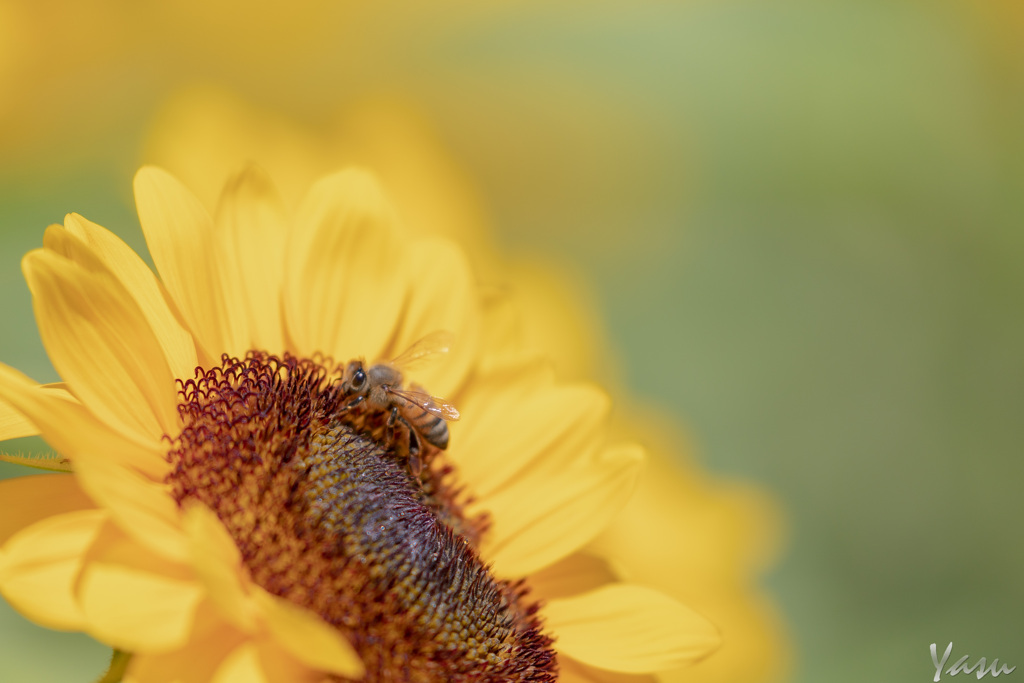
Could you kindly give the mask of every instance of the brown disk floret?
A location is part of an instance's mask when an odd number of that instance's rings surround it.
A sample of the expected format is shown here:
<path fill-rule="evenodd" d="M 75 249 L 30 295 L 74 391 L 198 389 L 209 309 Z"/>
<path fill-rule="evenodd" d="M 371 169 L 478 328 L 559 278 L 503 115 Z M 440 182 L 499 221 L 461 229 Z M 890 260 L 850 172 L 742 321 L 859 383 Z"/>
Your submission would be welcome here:
<path fill-rule="evenodd" d="M 486 526 L 482 520 L 465 518 L 441 452 L 427 445 L 426 466 L 414 476 L 408 464 L 408 436 L 387 427 L 388 412 L 352 406 L 340 386 L 338 369 L 323 362 L 251 351 L 243 361 L 225 356 L 221 365 L 182 383 L 179 410 L 185 425 L 169 452 L 171 470 L 167 480 L 179 505 L 196 500 L 214 510 L 232 536 L 254 581 L 268 591 L 314 611 L 343 632 L 367 666 L 366 681 L 459 682 L 554 681 L 557 667 L 549 638 L 542 633 L 536 604 L 527 600 L 525 583 L 496 580 L 478 556 L 477 543 Z"/>

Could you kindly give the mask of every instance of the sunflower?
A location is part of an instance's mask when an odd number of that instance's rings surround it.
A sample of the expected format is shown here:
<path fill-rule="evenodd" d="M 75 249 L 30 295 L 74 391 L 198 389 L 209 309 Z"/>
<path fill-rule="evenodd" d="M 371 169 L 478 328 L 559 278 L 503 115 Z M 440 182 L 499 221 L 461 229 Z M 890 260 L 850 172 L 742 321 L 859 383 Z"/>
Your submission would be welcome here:
<path fill-rule="evenodd" d="M 608 335 L 586 281 L 575 276 L 564 262 L 544 264 L 533 254 L 517 259 L 495 251 L 489 214 L 472 176 L 459 166 L 423 111 L 399 98 L 373 98 L 352 106 L 321 130 L 301 126 L 280 113 L 256 106 L 223 89 L 192 87 L 171 97 L 152 125 L 143 158 L 168 168 L 198 191 L 207 191 L 206 202 L 212 205 L 217 199 L 214 191 L 231 172 L 234 158 L 254 158 L 275 170 L 275 179 L 287 203 L 296 203 L 311 180 L 340 161 L 373 168 L 387 188 L 406 224 L 421 234 L 456 239 L 470 257 L 477 279 L 495 286 L 514 312 L 503 325 L 489 325 L 501 338 L 542 352 L 562 378 L 587 381 L 598 377 L 618 398 L 612 416 L 613 434 L 625 440 L 641 439 L 648 458 L 632 498 L 614 520 L 583 549 L 586 553 L 607 559 L 622 577 L 660 590 L 704 614 L 722 631 L 722 648 L 695 664 L 656 676 L 665 683 L 766 683 L 785 679 L 792 650 L 778 608 L 755 582 L 777 556 L 784 530 L 777 503 L 761 488 L 711 475 L 704 469 L 688 435 L 662 405 L 632 394 L 620 377 L 618 357 L 605 345 Z"/>
<path fill-rule="evenodd" d="M 372 175 L 352 169 L 318 180 L 290 217 L 265 173 L 251 166 L 226 184 L 213 217 L 189 190 L 164 170 L 147 166 L 135 178 L 136 205 L 158 277 L 114 234 L 74 213 L 45 232 L 43 247 L 23 259 L 41 337 L 63 383 L 40 386 L 12 368 L 0 365 L 0 438 L 41 434 L 74 472 L 17 478 L 0 484 L 8 512 L 0 526 L 0 593 L 28 618 L 51 628 L 83 631 L 129 656 L 115 657 L 127 681 L 466 680 L 595 680 L 672 668 L 708 654 L 719 642 L 715 627 L 687 607 L 651 588 L 619 581 L 608 561 L 582 550 L 627 501 L 644 456 L 638 446 L 610 444 L 604 430 L 609 399 L 594 385 L 557 383 L 544 359 L 502 336 L 513 307 L 477 290 L 466 257 L 452 241 L 406 233 Z M 389 363 L 409 348 L 421 365 Z"/>

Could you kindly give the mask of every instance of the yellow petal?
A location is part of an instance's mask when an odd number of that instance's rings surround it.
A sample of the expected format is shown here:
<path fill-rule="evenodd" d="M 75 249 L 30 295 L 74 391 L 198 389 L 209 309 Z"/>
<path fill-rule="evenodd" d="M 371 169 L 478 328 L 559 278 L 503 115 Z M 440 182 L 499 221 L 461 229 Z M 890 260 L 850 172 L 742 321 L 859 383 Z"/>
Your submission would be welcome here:
<path fill-rule="evenodd" d="M 297 214 L 287 253 L 284 300 L 289 338 L 298 355 L 309 356 L 319 351 L 342 361 L 358 355 L 373 360 L 381 358 L 393 336 L 408 288 L 403 269 L 406 259 L 393 214 L 375 180 L 366 172 L 351 170 L 323 178 L 312 187 Z"/>
<path fill-rule="evenodd" d="M 468 252 L 475 257 L 490 247 L 487 220 L 477 192 L 464 170 L 452 159 L 447 145 L 432 127 L 425 116 L 408 102 L 381 97 L 354 102 L 345 111 L 345 118 L 338 121 L 338 150 L 359 164 L 373 169 L 396 202 L 404 220 L 418 232 L 451 238 L 466 246 Z"/>
<path fill-rule="evenodd" d="M 247 315 L 251 347 L 279 353 L 284 350 L 281 292 L 284 274 L 284 255 L 287 224 L 281 200 L 268 176 L 260 168 L 251 165 L 226 183 L 216 214 L 216 228 L 224 264 L 234 274 L 227 283 L 227 307 Z"/>
<path fill-rule="evenodd" d="M 72 397 L 61 391 L 40 386 L 14 369 L 0 364 L 0 397 L 37 425 L 43 438 L 60 453 L 74 461 L 91 456 L 104 458 L 132 467 L 154 479 L 162 479 L 168 466 L 164 458 L 164 445 L 158 440 L 133 436 L 104 424 Z"/>
<path fill-rule="evenodd" d="M 411 286 L 400 329 L 390 349 L 384 353 L 386 357 L 395 357 L 424 337 L 439 330 L 450 331 L 454 337 L 454 345 L 447 354 L 406 372 L 407 381 L 418 382 L 430 393 L 444 398 L 451 397 L 463 383 L 477 355 L 480 320 L 474 277 L 464 254 L 455 244 L 441 239 L 417 240 L 410 248 L 415 257 L 408 265 L 407 272 Z"/>
<path fill-rule="evenodd" d="M 359 656 L 341 633 L 314 613 L 256 587 L 253 596 L 265 616 L 268 630 L 276 641 L 296 658 L 315 669 L 348 677 L 363 677 L 365 669 Z"/>
<path fill-rule="evenodd" d="M 617 577 L 606 559 L 585 553 L 579 551 L 537 572 L 531 573 L 529 581 L 531 598 L 546 601 L 556 598 L 567 597 L 594 590 L 610 583 L 617 581 Z"/>
<path fill-rule="evenodd" d="M 190 683 L 198 681 L 210 681 L 227 656 L 247 639 L 244 635 L 224 623 L 209 604 L 204 602 L 198 608 L 188 642 L 179 650 L 156 654 L 137 653 L 133 655 L 123 683 Z"/>
<path fill-rule="evenodd" d="M 551 362 L 559 377 L 568 380 L 599 377 L 605 383 L 615 371 L 606 360 L 615 356 L 607 347 L 603 331 L 606 326 L 597 313 L 599 307 L 593 296 L 593 289 L 583 277 L 567 268 L 565 263 L 549 264 L 531 258 L 509 266 L 502 274 L 504 281 L 515 283 L 515 287 L 509 293 L 514 308 L 520 343 L 541 352 Z M 611 382 L 618 386 L 622 382 Z"/>
<path fill-rule="evenodd" d="M 294 206 L 317 177 L 338 167 L 345 155 L 306 126 L 297 124 L 280 115 L 257 110 L 229 89 L 207 85 L 190 85 L 172 92 L 154 118 L 154 134 L 146 141 L 145 156 L 170 171 L 191 188 L 206 206 L 215 206 L 224 179 L 236 171 L 240 160 L 250 159 L 274 170 L 276 182 L 288 206 Z"/>
<path fill-rule="evenodd" d="M 73 475 L 66 474 L 24 476 L 0 481 L 0 498 L 3 502 L 3 513 L 0 517 L 0 544 L 19 531 L 47 517 L 72 511 L 92 509 L 97 507 L 82 491 Z"/>
<path fill-rule="evenodd" d="M 201 362 L 217 361 L 222 352 L 243 355 L 249 344 L 244 311 L 233 310 L 226 305 L 225 294 L 229 273 L 224 272 L 218 261 L 219 249 L 210 215 L 189 190 L 167 172 L 154 167 L 143 167 L 135 176 L 134 184 L 136 203 L 142 228 L 153 260 L 164 283 L 206 358 L 201 358 Z"/>
<path fill-rule="evenodd" d="M 214 683 L 327 683 L 338 679 L 329 678 L 322 672 L 311 669 L 297 660 L 272 639 L 266 638 L 259 638 L 239 646 L 226 657 L 213 680 Z"/>
<path fill-rule="evenodd" d="M 30 252 L 23 260 L 23 269 L 33 296 L 33 303 L 40 334 L 52 362 L 74 394 L 107 423 L 139 438 L 158 440 L 164 433 L 176 433 L 180 427 L 176 409 L 177 397 L 176 388 L 161 346 L 147 320 L 122 284 L 104 270 L 89 270 L 48 249 Z"/>
<path fill-rule="evenodd" d="M 31 417 L 41 427 L 43 436 L 62 453 L 66 453 L 74 462 L 79 484 L 92 500 L 110 510 L 114 519 L 144 544 L 171 559 L 183 559 L 188 555 L 184 536 L 180 530 L 178 509 L 162 484 L 154 483 L 154 479 L 162 480 L 167 465 L 159 451 L 145 450 L 129 442 L 119 433 L 108 429 L 84 410 L 80 404 L 62 398 L 54 391 L 45 391 L 12 369 L 0 365 L 0 395 Z"/>
<path fill-rule="evenodd" d="M 0 400 L 0 441 L 11 439 L 39 435 L 39 429 L 27 418 L 12 406 Z M 75 400 L 62 382 L 52 384 L 40 385 L 41 390 L 48 391 L 68 400 Z M 13 462 L 15 461 L 5 457 L 5 461 Z M 31 466 L 31 463 L 22 463 Z"/>
<path fill-rule="evenodd" d="M 273 638 L 264 636 L 256 639 L 255 643 L 257 648 L 259 663 L 263 673 L 269 683 L 332 683 L 341 679 L 325 672 L 311 667 L 298 659 Z M 349 676 L 344 680 L 352 680 Z"/>
<path fill-rule="evenodd" d="M 83 558 L 84 564 L 97 563 L 108 565 L 115 564 L 143 572 L 157 574 L 173 579 L 191 581 L 195 579 L 195 573 L 188 564 L 170 561 L 164 556 L 139 543 L 135 537 L 121 528 L 108 514 L 108 523 L 104 525 L 96 539 Z"/>
<path fill-rule="evenodd" d="M 192 564 L 207 593 L 224 618 L 237 628 L 249 632 L 253 631 L 257 614 L 256 607 L 243 588 L 241 557 L 237 547 L 215 514 L 208 508 L 200 504 L 193 504 L 186 509 L 183 526 L 188 536 Z"/>
<path fill-rule="evenodd" d="M 706 655 L 720 644 L 720 637 L 716 628 L 704 618 L 683 605 L 655 590 L 635 585 L 614 584 L 580 596 L 551 600 L 542 610 L 546 625 L 555 638 L 555 650 L 586 664 L 603 669 L 629 673 L 643 673 L 675 668 Z"/>
<path fill-rule="evenodd" d="M 631 581 L 658 588 L 709 618 L 723 632 L 723 649 L 703 661 L 665 677 L 664 681 L 773 681 L 785 679 L 792 648 L 777 606 L 759 592 L 755 578 L 778 551 L 780 527 L 778 504 L 753 487 L 714 480 L 692 465 L 681 467 L 689 450 L 688 438 L 657 407 L 631 401 L 628 407 L 641 413 L 627 416 L 636 433 L 642 433 L 650 448 L 650 457 L 631 500 L 608 527 L 588 547 L 588 551 L 614 557 Z M 665 543 L 666 538 L 686 539 L 682 542 Z"/>
<path fill-rule="evenodd" d="M 0 401 L 0 441 L 11 439 L 39 435 L 39 429 L 21 413 L 5 402 Z"/>
<path fill-rule="evenodd" d="M 484 498 L 521 476 L 537 474 L 540 464 L 547 469 L 562 469 L 596 444 L 599 436 L 599 427 L 607 416 L 609 405 L 607 395 L 590 385 L 550 386 L 546 368 L 524 367 L 508 369 L 474 383 L 474 391 L 459 404 L 465 416 L 452 445 L 451 456 L 460 468 L 460 476 L 478 498 Z"/>
<path fill-rule="evenodd" d="M 181 518 L 179 509 L 163 484 L 157 483 L 142 475 L 108 460 L 94 457 L 82 457 L 75 461 L 76 475 L 82 488 L 90 497 L 109 511 L 113 520 L 129 535 L 136 539 L 142 546 L 167 559 L 178 562 L 185 562 L 189 555 L 187 539 L 181 528 Z"/>
<path fill-rule="evenodd" d="M 659 678 L 652 675 L 620 673 L 601 669 L 597 669 L 575 661 L 561 653 L 558 657 L 559 671 L 558 678 L 559 683 L 658 683 Z"/>
<path fill-rule="evenodd" d="M 260 662 L 258 648 L 254 642 L 245 642 L 227 656 L 212 679 L 210 683 L 270 683 Z"/>
<path fill-rule="evenodd" d="M 582 459 L 562 468 L 538 468 L 491 496 L 483 497 L 470 508 L 472 512 L 486 510 L 492 515 L 492 527 L 482 546 L 482 555 L 493 562 L 495 573 L 505 577 L 524 576 L 547 566 L 577 550 L 605 527 L 629 498 L 643 459 L 643 452 L 635 446 L 622 446 L 609 449 L 590 459 Z"/>
<path fill-rule="evenodd" d="M 51 516 L 20 531 L 8 539 L 4 546 L 0 561 L 0 593 L 20 612 L 37 623 L 51 628 L 65 630 L 82 630 L 85 623 L 84 615 L 72 591 L 82 565 L 82 555 L 95 538 L 106 518 L 105 512 L 98 510 L 83 510 Z"/>
<path fill-rule="evenodd" d="M 195 612 L 203 595 L 202 589 L 197 582 L 177 579 L 123 565 L 91 562 L 82 571 L 78 594 L 90 635 L 119 649 L 152 653 L 169 651 L 181 647 L 188 639 Z"/>
<path fill-rule="evenodd" d="M 85 243 L 99 259 L 123 284 L 139 306 L 163 349 L 172 375 L 176 378 L 191 378 L 197 362 L 195 346 L 191 335 L 182 325 L 172 312 L 163 286 L 138 254 L 113 233 L 73 212 L 65 217 L 64 225 L 67 231 Z"/>

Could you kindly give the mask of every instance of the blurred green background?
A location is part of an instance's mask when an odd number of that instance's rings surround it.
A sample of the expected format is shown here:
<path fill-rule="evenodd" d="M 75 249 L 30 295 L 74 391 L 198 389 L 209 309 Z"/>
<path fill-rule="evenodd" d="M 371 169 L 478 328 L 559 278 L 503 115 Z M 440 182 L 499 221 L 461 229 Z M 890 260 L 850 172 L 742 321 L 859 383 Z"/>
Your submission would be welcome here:
<path fill-rule="evenodd" d="M 297 11 L 324 12 L 323 21 L 287 21 L 243 51 L 247 18 L 215 15 L 207 33 L 181 23 L 160 30 L 143 18 L 122 52 L 99 46 L 77 68 L 34 51 L 60 47 L 66 19 L 55 18 L 53 41 L 0 61 L 0 155 L 0 359 L 44 382 L 56 379 L 39 342 L 19 264 L 22 253 L 40 244 L 43 228 L 75 210 L 142 247 L 129 184 L 153 117 L 173 89 L 198 81 L 216 84 L 301 122 L 322 123 L 326 112 L 367 95 L 399 93 L 422 109 L 478 189 L 504 249 L 569 265 L 591 282 L 629 388 L 664 405 L 694 434 L 700 459 L 712 473 L 758 482 L 780 498 L 790 530 L 782 560 L 764 581 L 788 620 L 796 655 L 791 681 L 931 680 L 929 644 L 954 642 L 954 653 L 1024 664 L 1023 458 L 1024 430 L 1024 147 L 1024 15 L 1016 1 L 747 0 L 692 3 L 504 4 L 486 11 L 446 2 L 434 9 L 340 10 L 300 2 Z M 86 681 L 102 668 L 106 651 L 82 637 L 41 631 L 8 610 L 0 616 L 0 661 L 5 670 L 30 660 L 35 674 L 17 680 Z M 11 2 L 0 7 L 0 23 L 22 11 Z M 215 43 L 234 29 L 227 45 L 220 59 Z M 126 5 L 102 3 L 111 14 Z"/>

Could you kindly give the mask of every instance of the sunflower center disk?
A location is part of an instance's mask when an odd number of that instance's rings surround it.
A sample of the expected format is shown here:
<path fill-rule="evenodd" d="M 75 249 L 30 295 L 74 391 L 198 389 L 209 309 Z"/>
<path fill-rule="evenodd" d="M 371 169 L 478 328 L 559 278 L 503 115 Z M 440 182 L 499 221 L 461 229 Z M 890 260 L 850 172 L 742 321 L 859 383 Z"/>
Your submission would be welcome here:
<path fill-rule="evenodd" d="M 250 351 L 244 360 L 225 357 L 220 365 L 182 383 L 180 410 L 185 426 L 169 452 L 171 471 L 167 480 L 178 503 L 196 500 L 214 510 L 232 536 L 254 581 L 267 590 L 314 611 L 343 632 L 363 659 L 369 681 L 554 681 L 556 667 L 550 639 L 541 633 L 536 604 L 526 601 L 524 584 L 496 580 L 478 557 L 476 545 L 485 523 L 465 518 L 442 454 L 427 443 L 423 461 L 430 465 L 414 470 L 408 466 L 408 441 L 387 428 L 388 411 L 348 406 L 351 399 L 341 388 L 338 368 L 310 360 Z"/>

